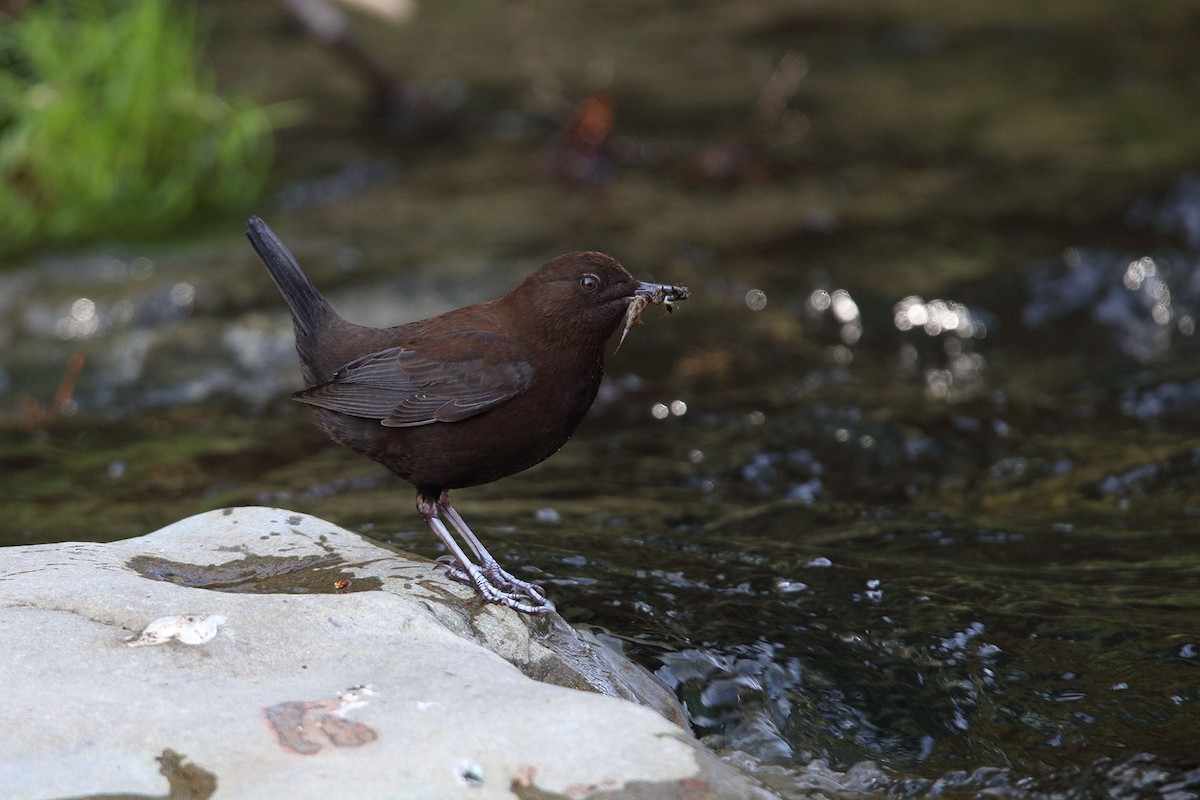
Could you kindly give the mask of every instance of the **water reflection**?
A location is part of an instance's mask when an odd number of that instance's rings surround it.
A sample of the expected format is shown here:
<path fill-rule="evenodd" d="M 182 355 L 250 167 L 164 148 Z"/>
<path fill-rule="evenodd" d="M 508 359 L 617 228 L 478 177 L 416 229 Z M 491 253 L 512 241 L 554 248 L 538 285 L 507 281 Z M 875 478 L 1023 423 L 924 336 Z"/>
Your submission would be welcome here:
<path fill-rule="evenodd" d="M 838 338 L 843 345 L 851 346 L 858 343 L 863 333 L 861 314 L 849 291 L 839 288 L 830 292 L 823 289 L 817 289 L 809 294 L 805 303 L 805 307 L 809 320 L 818 323 L 828 314 L 836 328 Z M 849 350 L 840 348 L 845 355 L 837 359 L 841 363 L 849 363 Z"/>
<path fill-rule="evenodd" d="M 677 399 L 672 401 L 668 404 L 662 403 L 656 403 L 651 406 L 651 416 L 655 419 L 662 420 L 672 416 L 682 416 L 687 413 L 688 407 L 686 402 Z"/>
<path fill-rule="evenodd" d="M 939 299 L 927 301 L 917 296 L 909 296 L 898 302 L 894 308 L 893 319 L 895 327 L 902 332 L 922 328 L 927 335 L 934 337 L 946 332 L 952 333 L 960 338 L 984 338 L 987 334 L 987 327 L 985 322 L 962 303 Z"/>
<path fill-rule="evenodd" d="M 1134 203 L 1125 216 L 1132 224 L 1175 235 L 1185 246 L 1186 250 L 1165 249 L 1133 254 L 1114 249 L 1075 246 L 1067 249 L 1059 263 L 1042 263 L 1031 271 L 1028 281 L 1029 299 L 1022 314 L 1027 325 L 1061 336 L 1069 335 L 1054 326 L 1078 312 L 1086 312 L 1095 323 L 1105 329 L 1124 353 L 1145 363 L 1162 358 L 1181 342 L 1189 340 L 1195 334 L 1195 321 L 1200 302 L 1200 239 L 1197 233 L 1200 216 L 1200 179 L 1195 175 L 1184 175 L 1160 202 L 1144 198 Z"/>
<path fill-rule="evenodd" d="M 58 321 L 55 327 L 57 335 L 62 339 L 83 339 L 95 334 L 99 327 L 94 300 L 86 298 L 79 298 L 72 303 L 69 313 Z"/>
<path fill-rule="evenodd" d="M 893 307 L 893 326 L 902 333 L 921 332 L 931 340 L 942 342 L 940 351 L 908 337 L 900 346 L 899 359 L 901 374 L 920 377 L 927 397 L 941 401 L 966 399 L 986 389 L 987 362 L 982 354 L 974 350 L 973 340 L 983 339 L 988 333 L 988 323 L 984 314 L 956 301 L 940 299 L 925 300 L 918 296 L 907 296 Z"/>
<path fill-rule="evenodd" d="M 748 308 L 753 311 L 761 311 L 767 306 L 767 295 L 760 289 L 750 289 L 745 296 L 745 302 Z"/>

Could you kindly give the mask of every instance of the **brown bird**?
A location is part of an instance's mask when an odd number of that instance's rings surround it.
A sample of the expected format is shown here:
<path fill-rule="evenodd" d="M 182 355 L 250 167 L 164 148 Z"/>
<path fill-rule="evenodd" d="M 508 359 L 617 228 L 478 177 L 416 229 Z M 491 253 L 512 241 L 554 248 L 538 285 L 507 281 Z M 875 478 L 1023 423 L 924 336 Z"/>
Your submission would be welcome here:
<path fill-rule="evenodd" d="M 350 323 L 338 316 L 310 282 L 290 252 L 262 220 L 253 216 L 247 223 L 248 237 L 291 310 L 305 388 L 292 397 L 313 407 L 317 424 L 335 441 L 372 458 L 417 488 L 417 511 L 449 551 L 451 577 L 475 586 L 484 599 L 534 614 L 554 610 L 542 588 L 505 572 L 449 503 L 449 490 L 491 482 L 534 466 L 562 448 L 583 419 L 596 395 L 603 375 L 604 347 L 624 318 L 623 339 L 648 304 L 670 305 L 689 296 L 686 287 L 638 282 L 613 258 L 597 252 L 568 253 L 549 261 L 502 298 L 382 330 Z M 473 561 L 446 527 L 447 521 L 479 561 Z"/>

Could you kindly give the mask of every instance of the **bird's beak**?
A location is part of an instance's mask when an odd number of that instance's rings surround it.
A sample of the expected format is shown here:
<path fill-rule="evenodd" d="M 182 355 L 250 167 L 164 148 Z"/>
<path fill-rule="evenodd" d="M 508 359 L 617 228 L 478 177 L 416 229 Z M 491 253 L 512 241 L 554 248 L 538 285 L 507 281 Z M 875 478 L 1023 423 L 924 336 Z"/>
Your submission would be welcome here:
<path fill-rule="evenodd" d="M 628 298 L 628 305 L 625 317 L 625 323 L 616 349 L 618 350 L 634 324 L 638 323 L 642 312 L 648 304 L 663 304 L 668 311 L 673 311 L 672 303 L 687 299 L 690 294 L 685 286 L 639 282 L 632 296 Z"/>

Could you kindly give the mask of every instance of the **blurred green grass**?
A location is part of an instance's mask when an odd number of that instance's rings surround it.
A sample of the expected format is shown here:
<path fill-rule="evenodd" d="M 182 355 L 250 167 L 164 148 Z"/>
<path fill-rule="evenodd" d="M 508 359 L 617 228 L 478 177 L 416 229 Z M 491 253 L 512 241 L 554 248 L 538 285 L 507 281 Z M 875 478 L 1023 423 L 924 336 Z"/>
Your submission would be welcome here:
<path fill-rule="evenodd" d="M 0 16 L 0 256 L 12 255 L 43 244 L 106 237 L 142 237 L 160 234 L 198 215 L 247 208 L 260 193 L 272 156 L 271 122 L 266 112 L 245 99 L 220 97 L 211 71 L 202 60 L 203 39 L 192 4 L 162 0 L 54 0 L 32 5 L 14 17 Z"/>

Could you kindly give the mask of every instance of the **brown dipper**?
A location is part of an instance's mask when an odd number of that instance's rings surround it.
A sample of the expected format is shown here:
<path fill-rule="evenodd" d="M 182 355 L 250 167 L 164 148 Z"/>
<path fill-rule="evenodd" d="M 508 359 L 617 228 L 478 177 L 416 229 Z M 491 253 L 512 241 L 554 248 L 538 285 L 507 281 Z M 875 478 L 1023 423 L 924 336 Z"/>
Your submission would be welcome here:
<path fill-rule="evenodd" d="M 638 282 L 613 258 L 597 252 L 572 252 L 549 261 L 502 298 L 451 311 L 431 318 L 383 329 L 355 325 L 339 317 L 309 281 L 290 252 L 262 220 L 253 216 L 247 223 L 248 236 L 291 310 L 305 388 L 292 397 L 312 407 L 319 426 L 335 441 L 372 458 L 417 488 L 417 511 L 448 550 L 453 563 L 447 566 L 450 576 L 475 586 L 484 599 L 534 614 L 554 610 L 541 587 L 519 579 L 502 569 L 449 503 L 449 490 L 487 483 L 521 471 L 546 459 L 566 443 L 592 405 L 602 379 L 604 347 L 624 318 L 623 338 L 648 303 L 670 305 L 689 296 L 686 287 Z M 444 524 L 449 523 L 480 562 L 474 563 Z"/>

